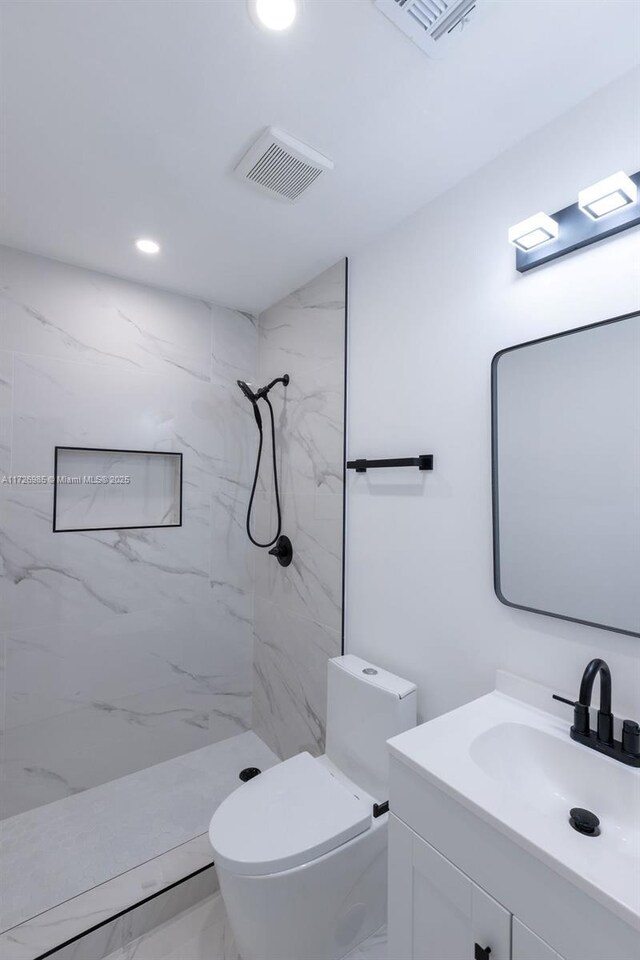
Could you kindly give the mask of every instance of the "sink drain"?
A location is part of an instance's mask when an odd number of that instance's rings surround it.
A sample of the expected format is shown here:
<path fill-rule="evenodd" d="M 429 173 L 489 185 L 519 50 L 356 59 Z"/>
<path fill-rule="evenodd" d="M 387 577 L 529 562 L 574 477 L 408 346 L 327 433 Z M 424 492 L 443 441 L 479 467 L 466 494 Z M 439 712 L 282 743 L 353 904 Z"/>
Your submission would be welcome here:
<path fill-rule="evenodd" d="M 570 811 L 569 824 L 578 832 L 587 836 L 598 836 L 600 832 L 599 826 L 600 822 L 598 817 L 590 811 L 582 808 L 572 808 Z"/>

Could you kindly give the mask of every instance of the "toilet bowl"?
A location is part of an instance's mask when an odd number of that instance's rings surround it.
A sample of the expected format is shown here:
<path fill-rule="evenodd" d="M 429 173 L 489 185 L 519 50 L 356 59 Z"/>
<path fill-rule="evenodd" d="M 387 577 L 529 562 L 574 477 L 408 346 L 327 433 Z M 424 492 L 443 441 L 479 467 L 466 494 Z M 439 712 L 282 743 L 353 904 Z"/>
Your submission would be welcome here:
<path fill-rule="evenodd" d="M 386 740 L 416 724 L 416 686 L 349 654 L 328 662 L 327 753 L 317 759 L 303 752 L 279 764 L 242 785 L 219 806 L 211 820 L 209 835 L 226 910 L 243 960 L 339 960 L 386 921 L 387 815 L 373 806 L 387 801 L 388 769 Z"/>

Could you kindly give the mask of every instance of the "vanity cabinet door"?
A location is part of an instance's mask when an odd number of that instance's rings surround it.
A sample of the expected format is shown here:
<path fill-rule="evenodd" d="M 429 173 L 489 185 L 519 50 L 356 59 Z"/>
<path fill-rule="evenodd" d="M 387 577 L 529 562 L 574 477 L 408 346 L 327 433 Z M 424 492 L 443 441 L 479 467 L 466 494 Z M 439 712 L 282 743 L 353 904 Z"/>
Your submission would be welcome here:
<path fill-rule="evenodd" d="M 512 960 L 562 960 L 561 956 L 514 916 L 512 930 Z"/>
<path fill-rule="evenodd" d="M 511 914 L 396 817 L 391 814 L 389 825 L 389 955 L 396 960 L 485 960 L 510 960 Z"/>

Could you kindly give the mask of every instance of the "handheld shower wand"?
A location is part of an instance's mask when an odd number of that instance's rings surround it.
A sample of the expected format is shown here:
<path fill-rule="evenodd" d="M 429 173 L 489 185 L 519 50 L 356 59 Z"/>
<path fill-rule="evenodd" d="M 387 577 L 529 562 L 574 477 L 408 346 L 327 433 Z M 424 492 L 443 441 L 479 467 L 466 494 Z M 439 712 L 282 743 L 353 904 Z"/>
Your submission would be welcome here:
<path fill-rule="evenodd" d="M 262 548 L 272 547 L 280 538 L 282 521 L 278 479 L 274 411 L 267 394 L 276 384 L 281 383 L 286 387 L 291 379 L 287 374 L 274 380 L 254 393 L 245 381 L 238 380 L 237 383 L 245 397 L 252 403 L 254 413 L 259 433 L 259 442 L 254 477 L 247 511 L 246 526 L 247 535 L 253 544 Z M 263 445 L 263 424 L 258 402 L 261 398 L 265 401 L 269 409 L 270 414 L 273 464 L 274 488 L 277 512 L 277 529 L 274 538 L 265 543 L 261 543 L 254 538 L 251 531 L 251 515 L 259 474 Z M 271 551 L 277 556 L 282 565 L 286 565 L 277 552 Z M 289 556 L 287 563 L 291 561 Z"/>
<path fill-rule="evenodd" d="M 245 381 L 241 380 L 237 380 L 237 384 L 247 399 L 249 399 L 251 403 L 255 402 L 255 395 L 249 386 Z"/>
<path fill-rule="evenodd" d="M 246 382 L 241 380 L 237 380 L 238 385 L 245 396 L 252 404 L 255 418 L 258 426 L 258 428 L 262 436 L 262 419 L 257 400 L 258 399 Z"/>

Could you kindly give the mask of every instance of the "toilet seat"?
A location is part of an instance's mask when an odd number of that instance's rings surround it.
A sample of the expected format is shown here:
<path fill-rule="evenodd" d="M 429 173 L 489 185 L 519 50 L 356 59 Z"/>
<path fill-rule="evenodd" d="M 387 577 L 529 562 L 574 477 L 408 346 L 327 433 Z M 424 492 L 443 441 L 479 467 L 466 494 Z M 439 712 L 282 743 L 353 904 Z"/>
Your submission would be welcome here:
<path fill-rule="evenodd" d="M 222 802 L 211 820 L 209 836 L 214 852 L 214 861 L 235 874 L 246 876 L 262 876 L 287 870 L 318 858 L 368 830 L 371 825 L 371 803 L 358 797 L 334 776 L 327 767 L 305 752 L 281 763 L 244 784 Z"/>

